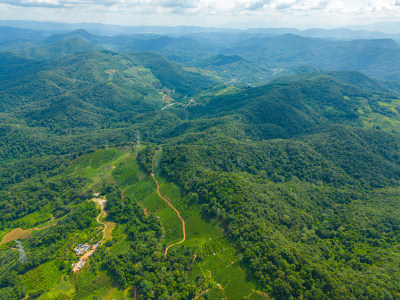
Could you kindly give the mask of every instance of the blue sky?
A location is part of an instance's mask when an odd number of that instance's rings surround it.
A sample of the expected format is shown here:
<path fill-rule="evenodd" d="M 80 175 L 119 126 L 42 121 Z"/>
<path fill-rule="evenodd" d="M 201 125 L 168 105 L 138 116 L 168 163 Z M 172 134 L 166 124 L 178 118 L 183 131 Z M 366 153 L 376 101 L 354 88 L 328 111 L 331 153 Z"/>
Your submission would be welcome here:
<path fill-rule="evenodd" d="M 365 24 L 384 21 L 400 21 L 400 0 L 380 0 L 374 1 L 354 0 L 200 0 L 62 0 L 0 0 L 0 19 L 54 21 L 74 23 L 85 22 L 94 22 L 124 25 L 168 25 L 172 26 L 181 25 L 218 26 L 229 24 L 233 27 L 294 27 L 301 28 L 318 27 L 331 28 L 355 24 Z"/>

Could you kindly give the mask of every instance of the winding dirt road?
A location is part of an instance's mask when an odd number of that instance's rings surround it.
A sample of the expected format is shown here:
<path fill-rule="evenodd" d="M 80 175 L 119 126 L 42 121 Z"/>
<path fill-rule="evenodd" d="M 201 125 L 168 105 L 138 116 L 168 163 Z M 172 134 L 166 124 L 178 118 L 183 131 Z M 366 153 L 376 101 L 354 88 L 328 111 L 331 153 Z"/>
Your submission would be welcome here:
<path fill-rule="evenodd" d="M 99 204 L 101 208 L 101 211 L 99 215 L 97 216 L 96 221 L 100 224 L 104 226 L 104 228 L 102 232 L 103 233 L 103 237 L 101 241 L 100 245 L 102 245 L 105 238 L 107 228 L 107 224 L 102 222 L 100 219 L 100 218 L 103 214 L 105 212 L 104 209 L 106 201 L 105 199 L 99 198 L 95 198 L 91 200 Z"/>
<path fill-rule="evenodd" d="M 155 177 L 153 172 L 151 175 L 156 183 L 157 187 L 157 191 L 160 197 L 176 212 L 179 218 L 182 222 L 183 234 L 183 239 L 180 241 L 176 243 L 174 243 L 168 246 L 165 251 L 165 258 L 167 258 L 167 253 L 169 249 L 170 248 L 176 245 L 183 243 L 186 239 L 186 233 L 185 222 L 183 218 L 181 217 L 180 213 L 166 198 L 161 195 L 158 182 Z"/>

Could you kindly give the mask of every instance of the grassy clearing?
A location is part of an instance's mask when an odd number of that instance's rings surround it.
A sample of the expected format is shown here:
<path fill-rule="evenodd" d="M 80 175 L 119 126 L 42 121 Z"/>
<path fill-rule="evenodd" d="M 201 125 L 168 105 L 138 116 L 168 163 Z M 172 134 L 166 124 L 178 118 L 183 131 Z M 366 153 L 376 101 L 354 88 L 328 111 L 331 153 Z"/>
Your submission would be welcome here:
<path fill-rule="evenodd" d="M 125 299 L 125 295 L 124 291 L 120 290 L 116 288 L 111 288 L 111 289 L 107 291 L 107 292 L 103 297 L 102 299 L 112 300 L 116 299 L 121 299 L 121 300 Z"/>
<path fill-rule="evenodd" d="M 125 240 L 127 237 L 124 231 L 125 231 L 126 227 L 126 224 L 116 224 L 116 226 L 113 232 L 112 246 L 109 249 L 112 254 L 117 255 L 118 255 L 129 252 L 130 248 L 130 242 Z"/>
<path fill-rule="evenodd" d="M 150 69 L 138 65 L 130 68 L 123 71 L 123 73 L 126 79 L 136 84 L 150 88 L 153 90 L 156 86 L 161 86 L 161 84 L 159 80 L 153 75 Z M 150 95 L 152 95 L 151 92 Z"/>
<path fill-rule="evenodd" d="M 46 228 L 46 227 L 54 225 L 51 212 L 52 210 L 52 205 L 48 204 L 40 209 L 39 211 L 35 212 L 15 221 L 14 224 L 19 227 L 8 232 L 5 230 L 0 233 L 1 240 L 0 245 L 3 245 L 15 240 L 21 239 L 25 239 L 29 238 L 34 230 L 38 230 Z M 39 227 L 31 228 L 35 226 Z M 29 228 L 25 230 L 23 228 Z"/>
<path fill-rule="evenodd" d="M 34 229 L 31 229 L 25 230 L 21 228 L 17 228 L 13 230 L 5 235 L 2 240 L 0 244 L 1 245 L 6 244 L 15 240 L 24 239 L 26 239 L 30 237 L 33 230 Z"/>
<path fill-rule="evenodd" d="M 215 96 L 230 94 L 233 94 L 239 91 L 240 91 L 240 89 L 234 86 L 227 86 L 226 88 L 219 90 L 216 94 L 215 92 Z"/>
<path fill-rule="evenodd" d="M 154 157 L 153 162 L 153 171 L 155 175 L 159 175 L 160 169 L 161 160 L 162 156 L 162 150 L 157 150 Z"/>
<path fill-rule="evenodd" d="M 109 240 L 112 240 L 112 233 L 116 226 L 116 224 L 112 222 L 103 222 L 107 225 L 107 229 L 105 230 L 104 241 L 105 242 Z"/>

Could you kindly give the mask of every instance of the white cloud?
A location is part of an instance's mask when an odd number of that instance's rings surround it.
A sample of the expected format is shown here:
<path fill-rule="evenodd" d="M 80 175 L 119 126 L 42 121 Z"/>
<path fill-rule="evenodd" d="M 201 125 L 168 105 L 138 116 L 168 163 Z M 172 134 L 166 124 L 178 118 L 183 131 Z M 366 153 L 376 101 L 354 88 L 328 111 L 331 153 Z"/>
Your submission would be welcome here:
<path fill-rule="evenodd" d="M 211 25 L 233 22 L 262 22 L 270 24 L 269 26 L 277 24 L 289 26 L 294 23 L 327 24 L 347 24 L 357 22 L 369 23 L 375 21 L 381 21 L 389 18 L 393 21 L 398 19 L 400 15 L 400 0 L 260 0 L 112 0 L 0 0 L 0 19 L 6 19 L 13 15 L 17 18 L 23 14 L 25 19 L 49 19 L 74 22 L 104 22 L 105 18 L 109 22 L 118 23 L 127 22 L 133 23 L 141 21 L 159 23 L 167 19 L 178 23 L 204 25 L 205 20 L 213 20 Z"/>
<path fill-rule="evenodd" d="M 108 7 L 113 6 L 121 8 L 139 9 L 146 7 L 155 9 L 160 7 L 165 9 L 172 8 L 178 8 L 183 12 L 187 10 L 210 11 L 217 13 L 237 13 L 238 10 L 250 11 L 264 11 L 267 9 L 282 9 L 286 8 L 301 9 L 321 9 L 327 7 L 330 1 L 326 0 L 221 0 L 217 1 L 213 0 L 0 0 L 0 3 L 6 3 L 13 6 L 44 7 L 56 7 L 77 8 L 83 6 L 99 7 L 104 6 Z"/>

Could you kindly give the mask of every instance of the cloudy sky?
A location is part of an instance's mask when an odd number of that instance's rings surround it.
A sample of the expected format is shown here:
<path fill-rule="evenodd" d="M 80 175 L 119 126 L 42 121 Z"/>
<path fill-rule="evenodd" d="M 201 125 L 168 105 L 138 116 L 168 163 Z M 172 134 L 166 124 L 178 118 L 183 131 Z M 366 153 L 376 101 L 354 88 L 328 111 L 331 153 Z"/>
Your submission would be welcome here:
<path fill-rule="evenodd" d="M 210 26 L 255 27 L 295 27 L 299 28 L 320 27 L 330 28 L 355 24 L 365 24 L 386 21 L 400 21 L 400 0 L 260 0 L 0 0 L 0 20 L 29 20 L 54 21 L 74 23 L 85 22 L 94 22 L 123 25 L 193 25 Z"/>

